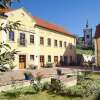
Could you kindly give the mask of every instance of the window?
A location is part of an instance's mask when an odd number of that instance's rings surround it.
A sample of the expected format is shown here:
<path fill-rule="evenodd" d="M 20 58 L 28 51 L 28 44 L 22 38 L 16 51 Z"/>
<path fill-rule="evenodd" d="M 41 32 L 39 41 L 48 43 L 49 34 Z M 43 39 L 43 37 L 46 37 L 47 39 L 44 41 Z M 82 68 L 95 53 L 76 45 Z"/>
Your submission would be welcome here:
<path fill-rule="evenodd" d="M 51 62 L 51 57 L 52 56 L 48 55 L 48 62 Z"/>
<path fill-rule="evenodd" d="M 30 35 L 30 43 L 34 44 L 34 35 Z"/>
<path fill-rule="evenodd" d="M 59 47 L 62 47 L 62 41 L 59 41 Z"/>
<path fill-rule="evenodd" d="M 51 47 L 51 39 L 49 37 L 47 41 L 49 47 L 50 45 Z"/>
<path fill-rule="evenodd" d="M 57 47 L 58 43 L 57 45 L 57 40 L 54 40 L 54 46 Z"/>
<path fill-rule="evenodd" d="M 64 42 L 64 46 L 66 49 L 66 42 Z"/>
<path fill-rule="evenodd" d="M 40 45 L 44 45 L 44 38 L 42 37 L 40 37 Z"/>
<path fill-rule="evenodd" d="M 15 32 L 11 31 L 9 33 L 9 39 L 10 41 L 14 41 L 14 33 Z"/>
<path fill-rule="evenodd" d="M 24 33 L 20 33 L 20 45 L 26 46 L 25 45 L 25 34 Z"/>
<path fill-rule="evenodd" d="M 30 55 L 30 60 L 34 60 L 34 55 Z"/>

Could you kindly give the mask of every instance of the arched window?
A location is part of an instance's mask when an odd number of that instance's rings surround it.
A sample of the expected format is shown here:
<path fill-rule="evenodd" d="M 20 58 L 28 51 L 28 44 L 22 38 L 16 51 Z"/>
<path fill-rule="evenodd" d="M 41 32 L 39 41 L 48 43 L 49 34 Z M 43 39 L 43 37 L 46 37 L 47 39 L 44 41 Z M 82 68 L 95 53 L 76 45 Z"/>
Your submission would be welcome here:
<path fill-rule="evenodd" d="M 10 41 L 14 41 L 14 33 L 15 32 L 11 31 L 9 33 L 9 39 Z"/>

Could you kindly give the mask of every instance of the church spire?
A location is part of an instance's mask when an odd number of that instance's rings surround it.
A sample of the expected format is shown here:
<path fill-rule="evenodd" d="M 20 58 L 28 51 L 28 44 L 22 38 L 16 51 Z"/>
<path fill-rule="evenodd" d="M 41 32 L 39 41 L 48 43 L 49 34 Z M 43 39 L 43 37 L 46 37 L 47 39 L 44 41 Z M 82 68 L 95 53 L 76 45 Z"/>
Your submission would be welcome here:
<path fill-rule="evenodd" d="M 86 27 L 87 29 L 89 25 L 88 24 L 88 19 L 86 23 Z"/>

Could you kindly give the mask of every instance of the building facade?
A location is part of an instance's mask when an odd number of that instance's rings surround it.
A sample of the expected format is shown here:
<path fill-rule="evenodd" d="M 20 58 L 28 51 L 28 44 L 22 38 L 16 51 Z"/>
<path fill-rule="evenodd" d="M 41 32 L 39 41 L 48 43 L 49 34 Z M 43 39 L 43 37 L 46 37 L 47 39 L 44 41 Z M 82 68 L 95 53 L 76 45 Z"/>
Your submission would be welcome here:
<path fill-rule="evenodd" d="M 100 68 L 100 25 L 99 23 L 96 27 L 95 36 L 95 50 L 96 62 L 96 66 L 99 66 Z"/>
<path fill-rule="evenodd" d="M 52 24 L 39 18 L 35 17 L 34 17 L 27 12 L 24 8 L 19 8 L 21 9 L 14 10 L 7 13 L 8 17 L 7 19 L 4 19 L 5 23 L 6 23 L 10 21 L 16 22 L 14 21 L 20 21 L 21 25 L 20 26 L 17 30 L 15 29 L 13 29 L 13 31 L 5 33 L 6 32 L 2 32 L 0 40 L 2 43 L 3 41 L 9 44 L 12 48 L 13 49 L 17 49 L 15 50 L 19 51 L 17 55 L 14 63 L 16 66 L 16 68 L 18 68 L 22 69 L 27 67 L 32 64 L 37 66 L 39 68 L 43 67 L 48 63 L 52 63 L 55 65 L 61 65 L 66 66 L 71 64 L 75 64 L 76 60 L 76 53 L 75 49 L 76 43 L 76 39 L 73 35 L 66 31 L 65 30 L 65 29 L 54 24 Z"/>

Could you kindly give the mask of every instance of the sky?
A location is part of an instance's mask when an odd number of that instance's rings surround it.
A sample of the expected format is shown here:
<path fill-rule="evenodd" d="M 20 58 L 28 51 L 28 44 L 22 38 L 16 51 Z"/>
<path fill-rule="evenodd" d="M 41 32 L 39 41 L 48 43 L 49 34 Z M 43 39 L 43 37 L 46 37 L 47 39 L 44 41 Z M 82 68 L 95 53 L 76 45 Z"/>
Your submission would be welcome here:
<path fill-rule="evenodd" d="M 23 7 L 34 16 L 36 16 L 43 19 L 48 21 L 49 22 L 62 26 L 67 30 L 74 34 L 79 35 L 77 36 L 82 36 L 83 34 L 83 28 L 85 27 L 86 23 L 87 19 L 88 20 L 89 26 L 93 28 L 93 34 L 95 33 L 95 29 L 96 25 L 100 23 L 100 0 L 19 0 L 22 2 L 18 3 L 14 3 L 12 4 L 12 8 L 18 8 Z"/>

